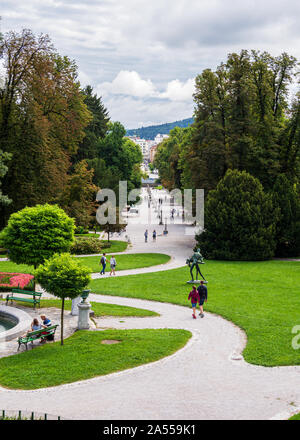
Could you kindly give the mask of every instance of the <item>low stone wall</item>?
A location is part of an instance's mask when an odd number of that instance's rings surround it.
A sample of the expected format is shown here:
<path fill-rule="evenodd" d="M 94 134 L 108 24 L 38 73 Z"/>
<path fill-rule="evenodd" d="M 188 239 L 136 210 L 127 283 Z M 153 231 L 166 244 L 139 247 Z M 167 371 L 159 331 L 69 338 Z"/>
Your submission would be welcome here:
<path fill-rule="evenodd" d="M 0 305 L 0 316 L 10 320 L 16 323 L 16 325 L 10 329 L 6 331 L 0 333 L 0 342 L 8 341 L 12 340 L 25 333 L 30 327 L 32 319 L 30 315 L 26 312 L 17 308 L 4 305 Z"/>

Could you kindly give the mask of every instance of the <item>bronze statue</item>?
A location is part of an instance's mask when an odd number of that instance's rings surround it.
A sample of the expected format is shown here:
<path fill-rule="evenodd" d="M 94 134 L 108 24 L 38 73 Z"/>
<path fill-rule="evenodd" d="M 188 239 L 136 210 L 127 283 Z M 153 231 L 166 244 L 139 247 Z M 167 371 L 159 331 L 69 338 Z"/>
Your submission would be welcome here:
<path fill-rule="evenodd" d="M 203 260 L 203 257 L 200 252 L 200 248 L 199 247 L 190 258 L 186 260 L 186 265 L 187 263 L 190 268 L 190 273 L 192 278 L 190 282 L 194 282 L 193 271 L 194 267 L 196 267 L 196 280 L 198 280 L 198 274 L 201 275 L 201 276 L 205 282 L 207 282 L 201 272 L 199 266 L 199 264 L 205 264 Z"/>

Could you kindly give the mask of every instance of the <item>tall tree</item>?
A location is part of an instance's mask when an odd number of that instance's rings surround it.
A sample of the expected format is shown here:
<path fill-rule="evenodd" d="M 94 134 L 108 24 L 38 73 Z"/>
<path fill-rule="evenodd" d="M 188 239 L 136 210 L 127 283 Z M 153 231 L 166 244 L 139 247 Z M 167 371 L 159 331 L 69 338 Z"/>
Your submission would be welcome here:
<path fill-rule="evenodd" d="M 6 162 L 10 159 L 10 155 L 6 153 L 3 153 L 2 149 L 1 151 L 0 149 L 0 180 L 6 173 L 8 168 L 7 167 Z M 1 179 L 0 181 L 0 205 L 3 204 L 7 204 L 11 203 L 11 201 L 7 196 L 2 193 L 1 188 Z"/>
<path fill-rule="evenodd" d="M 93 184 L 93 177 L 94 173 L 93 169 L 89 170 L 87 162 L 83 160 L 75 165 L 74 172 L 68 176 L 68 181 L 61 199 L 60 204 L 69 216 L 75 219 L 76 226 L 82 226 L 86 229 L 88 228 L 92 220 L 92 215 L 95 210 L 95 196 L 98 189 L 96 185 Z"/>
<path fill-rule="evenodd" d="M 97 97 L 97 95 L 93 93 L 93 88 L 89 85 L 84 88 L 82 92 L 84 97 L 84 101 L 92 115 L 92 119 L 88 125 L 85 129 L 85 136 L 80 143 L 77 151 L 75 156 L 73 157 L 73 161 L 77 162 L 84 159 L 93 159 L 97 157 L 97 148 L 98 140 L 104 138 L 108 130 L 109 116 L 107 109 L 103 105 L 101 97 Z"/>
<path fill-rule="evenodd" d="M 56 201 L 63 190 L 67 180 L 67 174 L 70 164 L 70 156 L 76 152 L 79 142 L 84 136 L 84 127 L 89 123 L 91 116 L 84 103 L 77 77 L 77 68 L 74 62 L 65 57 L 61 57 L 52 46 L 49 38 L 46 34 L 36 38 L 30 30 L 23 30 L 21 34 L 10 32 L 6 34 L 0 45 L 0 55 L 3 61 L 5 69 L 4 83 L 0 91 L 0 146 L 4 151 L 12 153 L 13 159 L 3 182 L 3 188 L 13 201 L 9 208 L 2 209 L 0 218 L 3 224 L 12 210 L 17 210 L 27 205 Z"/>
<path fill-rule="evenodd" d="M 277 57 L 273 57 L 266 52 L 250 51 L 243 50 L 238 54 L 229 54 L 226 63 L 222 63 L 215 72 L 207 69 L 196 77 L 194 98 L 196 106 L 192 140 L 181 153 L 183 171 L 182 180 L 192 188 L 214 189 L 229 167 L 247 171 L 260 179 L 266 189 L 270 190 L 277 175 L 283 171 L 293 174 L 295 180 L 299 164 L 298 134 L 299 130 L 299 99 L 289 108 L 288 92 L 297 72 L 297 63 L 295 58 L 284 53 Z"/>
<path fill-rule="evenodd" d="M 218 183 L 217 188 L 209 193 L 205 208 L 205 231 L 196 238 L 204 256 L 211 259 L 238 260 L 261 260 L 273 258 L 276 244 L 275 240 L 276 224 L 278 217 L 278 209 L 273 206 L 272 197 L 264 192 L 262 186 L 258 180 L 244 171 L 228 170 L 223 179 Z"/>
<path fill-rule="evenodd" d="M 296 185 L 292 184 L 285 174 L 280 174 L 276 179 L 272 193 L 275 207 L 276 205 L 279 210 L 279 218 L 276 227 L 276 256 L 281 257 L 298 257 L 300 254 L 300 205 L 299 192 L 296 191 Z"/>

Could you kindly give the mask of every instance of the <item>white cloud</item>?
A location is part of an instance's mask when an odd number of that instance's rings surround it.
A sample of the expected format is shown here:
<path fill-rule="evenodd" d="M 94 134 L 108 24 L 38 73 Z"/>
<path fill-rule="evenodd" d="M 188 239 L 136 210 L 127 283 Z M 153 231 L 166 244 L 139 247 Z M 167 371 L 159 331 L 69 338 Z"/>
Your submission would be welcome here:
<path fill-rule="evenodd" d="M 161 99 L 162 98 L 167 98 L 172 101 L 188 101 L 192 100 L 192 96 L 194 92 L 194 79 L 189 79 L 185 82 L 182 82 L 177 79 L 175 79 L 168 83 L 167 86 L 166 91 L 160 94 Z"/>
<path fill-rule="evenodd" d="M 299 24 L 300 0 L 243 0 L 189 0 L 128 0 L 124 1 L 116 0 L 25 0 L 1 0 L 1 32 L 31 28 L 35 34 L 48 33 L 59 53 L 75 60 L 79 68 L 79 77 L 83 86 L 90 84 L 103 99 L 113 119 L 118 119 L 127 127 L 150 121 L 169 122 L 174 118 L 178 120 L 192 115 L 193 78 L 205 68 L 215 69 L 220 63 L 226 61 L 227 54 L 245 49 L 265 50 L 275 56 L 284 51 L 300 59 L 300 29 Z"/>
<path fill-rule="evenodd" d="M 133 96 L 138 97 L 152 97 L 157 95 L 157 92 L 151 80 L 147 79 L 147 80 L 142 79 L 140 75 L 135 71 L 131 71 L 121 70 L 112 82 L 105 82 L 96 87 L 105 93 L 120 94 Z"/>

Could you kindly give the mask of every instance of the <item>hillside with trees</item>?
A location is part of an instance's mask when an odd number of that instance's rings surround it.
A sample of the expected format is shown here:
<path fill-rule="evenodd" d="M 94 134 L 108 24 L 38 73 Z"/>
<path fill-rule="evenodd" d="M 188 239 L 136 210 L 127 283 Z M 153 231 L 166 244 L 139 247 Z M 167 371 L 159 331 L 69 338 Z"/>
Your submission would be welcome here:
<path fill-rule="evenodd" d="M 137 136 L 149 140 L 154 140 L 157 134 L 168 134 L 173 128 L 177 127 L 184 128 L 190 125 L 195 121 L 192 117 L 187 119 L 181 120 L 169 123 L 145 127 L 143 127 L 136 129 L 131 129 L 126 131 L 126 136 Z"/>

